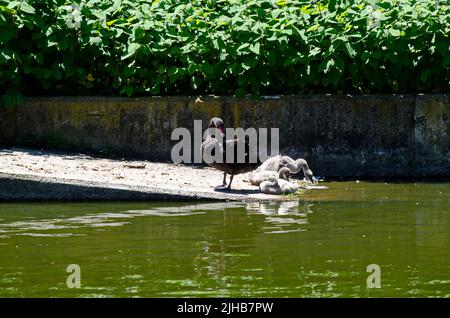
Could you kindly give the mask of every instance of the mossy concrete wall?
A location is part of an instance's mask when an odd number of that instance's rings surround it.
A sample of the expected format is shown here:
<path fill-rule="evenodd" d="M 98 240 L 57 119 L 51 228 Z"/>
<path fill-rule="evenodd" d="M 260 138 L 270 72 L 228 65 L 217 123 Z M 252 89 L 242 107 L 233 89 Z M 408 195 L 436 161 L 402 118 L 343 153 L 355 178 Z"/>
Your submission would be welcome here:
<path fill-rule="evenodd" d="M 387 176 L 411 177 L 422 176 L 450 176 L 450 95 L 440 94 L 436 95 L 325 95 L 266 97 L 256 101 L 249 98 L 215 97 L 162 97 L 140 98 L 67 97 L 47 98 L 30 98 L 21 106 L 0 109 L 0 144 L 80 149 L 166 161 L 170 160 L 171 147 L 177 142 L 171 140 L 172 130 L 177 127 L 185 127 L 193 131 L 193 120 L 202 119 L 204 128 L 212 116 L 221 116 L 229 127 L 279 127 L 281 152 L 293 156 L 307 159 L 316 175 L 333 177 L 348 176 L 382 177 Z"/>

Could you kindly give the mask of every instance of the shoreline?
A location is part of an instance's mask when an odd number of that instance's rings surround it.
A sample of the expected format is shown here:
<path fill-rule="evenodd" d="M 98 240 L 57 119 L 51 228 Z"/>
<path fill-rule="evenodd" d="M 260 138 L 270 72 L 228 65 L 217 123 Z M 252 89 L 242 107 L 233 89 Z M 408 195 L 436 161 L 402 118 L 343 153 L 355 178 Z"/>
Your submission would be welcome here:
<path fill-rule="evenodd" d="M 221 183 L 222 173 L 212 168 L 165 163 L 159 163 L 140 160 L 134 160 L 98 158 L 93 156 L 82 154 L 72 154 L 25 148 L 0 149 L 0 202 L 35 201 L 148 201 L 158 200 L 179 201 L 240 201 L 244 202 L 267 201 L 285 201 L 293 199 L 286 195 L 269 195 L 260 193 L 258 187 L 250 185 L 246 180 L 246 174 L 237 175 L 234 179 L 231 191 L 214 191 L 213 186 Z"/>

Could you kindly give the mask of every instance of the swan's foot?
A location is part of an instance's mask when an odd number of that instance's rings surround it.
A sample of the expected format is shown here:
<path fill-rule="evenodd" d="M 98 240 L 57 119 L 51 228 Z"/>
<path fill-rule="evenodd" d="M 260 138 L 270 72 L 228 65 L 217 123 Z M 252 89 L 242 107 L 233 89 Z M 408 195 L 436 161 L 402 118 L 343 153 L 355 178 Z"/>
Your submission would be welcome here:
<path fill-rule="evenodd" d="M 229 190 L 229 186 L 226 184 L 221 184 L 223 185 L 219 185 L 215 187 L 214 186 L 214 191 L 222 191 Z"/>
<path fill-rule="evenodd" d="M 214 190 L 217 191 L 229 191 L 231 188 L 231 184 L 233 180 L 234 175 L 232 175 L 230 176 L 230 180 L 228 184 L 227 185 L 226 178 L 227 173 L 224 173 L 224 176 L 222 185 L 221 185 L 214 187 Z"/>
<path fill-rule="evenodd" d="M 228 173 L 224 173 L 223 180 L 222 184 L 218 186 L 214 187 L 214 191 L 223 191 L 229 189 L 229 185 L 227 186 L 226 178 L 227 174 Z M 231 182 L 230 183 L 231 185 Z"/>

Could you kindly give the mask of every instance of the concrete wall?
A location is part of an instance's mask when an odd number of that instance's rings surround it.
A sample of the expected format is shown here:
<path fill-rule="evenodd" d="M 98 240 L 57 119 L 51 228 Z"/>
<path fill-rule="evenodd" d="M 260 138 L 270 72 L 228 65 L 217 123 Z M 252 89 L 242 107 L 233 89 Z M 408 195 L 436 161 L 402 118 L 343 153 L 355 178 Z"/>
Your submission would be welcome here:
<path fill-rule="evenodd" d="M 152 160 L 170 160 L 171 147 L 177 142 L 171 140 L 172 129 L 184 126 L 192 131 L 194 119 L 201 119 L 205 128 L 211 116 L 221 116 L 228 127 L 279 127 L 281 151 L 294 157 L 303 157 L 308 161 L 316 175 L 332 177 L 341 176 L 362 176 L 371 177 L 394 176 L 408 177 L 419 176 L 450 176 L 450 95 L 441 94 L 437 95 L 323 95 L 267 97 L 258 101 L 228 97 L 162 97 L 140 98 L 66 97 L 48 98 L 29 98 L 22 106 L 0 109 L 0 144 L 36 146 L 90 150 L 142 157 Z"/>

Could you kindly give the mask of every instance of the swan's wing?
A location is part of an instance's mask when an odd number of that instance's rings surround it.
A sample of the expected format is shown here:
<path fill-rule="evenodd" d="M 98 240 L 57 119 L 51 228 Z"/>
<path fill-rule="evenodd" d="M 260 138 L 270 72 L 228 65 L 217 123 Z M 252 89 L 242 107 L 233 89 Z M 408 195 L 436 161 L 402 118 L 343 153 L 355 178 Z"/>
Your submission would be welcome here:
<path fill-rule="evenodd" d="M 217 158 L 218 155 L 219 159 L 222 155 L 223 157 L 221 158 L 225 158 L 224 155 L 223 145 L 217 139 L 213 138 L 209 138 L 203 142 L 201 146 L 201 150 L 202 160 L 205 163 L 209 163 L 205 161 L 205 155 L 208 155 Z M 218 154 L 216 154 L 216 149 L 218 152 Z"/>
<path fill-rule="evenodd" d="M 232 146 L 234 150 L 234 157 L 236 158 L 238 149 L 244 149 L 244 155 L 246 159 L 248 156 L 249 151 L 248 142 L 247 142 L 244 140 L 236 138 L 237 139 L 230 139 L 225 141 L 225 147 L 223 147 L 223 152 L 226 154 L 227 149 L 230 149 Z"/>
<path fill-rule="evenodd" d="M 261 166 L 259 166 L 257 170 L 260 171 L 275 171 L 275 172 L 279 171 L 280 168 L 285 166 L 286 165 L 282 165 L 282 157 L 279 155 L 267 159 Z"/>

